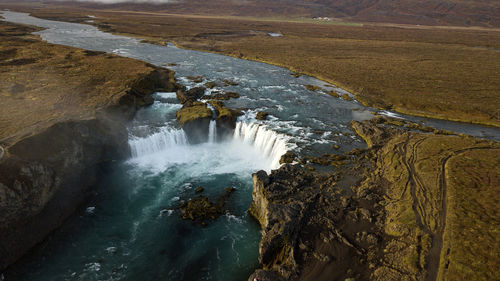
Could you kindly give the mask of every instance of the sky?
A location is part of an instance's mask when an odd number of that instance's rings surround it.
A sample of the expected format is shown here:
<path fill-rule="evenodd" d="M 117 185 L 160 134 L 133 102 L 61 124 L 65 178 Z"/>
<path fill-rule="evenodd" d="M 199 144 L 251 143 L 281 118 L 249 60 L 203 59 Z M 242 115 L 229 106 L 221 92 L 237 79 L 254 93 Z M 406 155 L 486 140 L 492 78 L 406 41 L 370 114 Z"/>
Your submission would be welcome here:
<path fill-rule="evenodd" d="M 163 3 L 174 2 L 171 0 L 77 0 L 75 1 L 84 2 L 104 3 L 106 4 L 125 3 L 156 3 L 158 4 Z"/>

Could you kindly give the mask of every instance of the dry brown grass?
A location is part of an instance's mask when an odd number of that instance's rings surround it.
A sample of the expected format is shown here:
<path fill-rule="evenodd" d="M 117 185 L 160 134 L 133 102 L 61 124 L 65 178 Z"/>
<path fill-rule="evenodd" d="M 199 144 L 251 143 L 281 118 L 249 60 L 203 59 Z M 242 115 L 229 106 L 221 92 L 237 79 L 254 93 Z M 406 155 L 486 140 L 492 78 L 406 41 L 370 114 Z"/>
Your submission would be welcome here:
<path fill-rule="evenodd" d="M 445 233 L 446 238 L 441 255 L 440 278 L 448 280 L 500 280 L 500 251 L 500 218 L 498 212 L 500 205 L 499 197 L 500 193 L 500 149 L 478 149 L 465 151 L 451 158 L 446 165 L 448 188 L 448 194 L 447 198 L 448 210 Z"/>
<path fill-rule="evenodd" d="M 129 88 L 130 84 L 143 75 L 150 73 L 153 69 L 142 62 L 110 55 L 84 51 L 74 48 L 44 43 L 36 36 L 29 34 L 37 29 L 30 27 L 12 24 L 0 21 L 0 32 L 2 36 L 0 42 L 0 96 L 0 140 L 4 143 L 23 136 L 33 134 L 57 122 L 75 119 L 85 119 L 94 117 L 97 111 L 111 104 L 115 104 L 125 93 Z"/>
<path fill-rule="evenodd" d="M 424 280 L 499 280 L 500 256 L 497 250 L 500 245 L 500 216 L 497 210 L 500 208 L 500 144 L 467 137 L 436 135 L 428 134 L 395 132 L 378 151 L 374 170 L 363 185 L 368 188 L 384 188 L 384 199 L 382 203 L 385 209 L 385 233 L 390 237 L 384 247 L 384 258 L 381 266 L 376 269 L 374 274 L 375 280 L 401 280 L 405 279 Z M 374 136 L 363 136 L 369 140 Z"/>
<path fill-rule="evenodd" d="M 101 12 L 93 10 L 78 11 L 55 10 L 50 8 L 36 11 L 34 15 L 46 18 L 76 21 L 82 21 L 82 16 L 90 13 L 98 16 L 97 26 L 106 31 L 131 35 L 159 42 L 169 41 L 183 47 L 220 53 L 243 58 L 267 62 L 289 68 L 297 72 L 313 75 L 352 91 L 358 99 L 368 105 L 383 108 L 389 108 L 407 114 L 500 126 L 500 34 L 498 30 L 478 29 L 472 30 L 448 28 L 416 27 L 411 28 L 376 25 L 350 26 L 289 22 L 269 21 L 247 18 L 243 19 L 180 15 L 170 15 L 117 12 Z M 268 36 L 266 32 L 281 32 L 285 37 L 276 38 Z"/>

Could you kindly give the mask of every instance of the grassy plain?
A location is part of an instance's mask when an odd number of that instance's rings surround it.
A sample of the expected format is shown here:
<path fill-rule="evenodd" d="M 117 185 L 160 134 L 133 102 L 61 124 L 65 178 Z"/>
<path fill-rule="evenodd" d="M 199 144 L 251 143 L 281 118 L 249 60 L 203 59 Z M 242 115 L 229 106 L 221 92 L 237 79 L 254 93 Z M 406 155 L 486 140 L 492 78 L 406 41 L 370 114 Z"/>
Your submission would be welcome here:
<path fill-rule="evenodd" d="M 116 102 L 130 89 L 130 85 L 143 76 L 152 72 L 153 68 L 141 62 L 116 56 L 45 43 L 37 36 L 31 35 L 36 29 L 28 26 L 18 25 L 0 21 L 0 85 L 0 144 L 7 145 L 19 138 L 34 134 L 58 122 L 79 119 L 83 120 L 95 117 L 96 112 Z"/>
<path fill-rule="evenodd" d="M 500 256 L 496 250 L 499 246 L 500 217 L 497 211 L 500 206 L 500 144 L 467 137 L 427 134 L 397 131 L 386 135 L 381 147 L 375 148 L 377 152 L 374 165 L 375 169 L 363 184 L 365 188 L 383 189 L 384 199 L 380 204 L 384 206 L 386 215 L 384 230 L 388 238 L 383 248 L 384 260 L 374 273 L 375 280 L 401 280 L 410 278 L 414 280 L 495 280 L 499 279 Z M 356 126 L 357 132 L 371 143 L 376 136 L 360 126 Z"/>
<path fill-rule="evenodd" d="M 286 67 L 296 72 L 315 76 L 353 92 L 360 101 L 368 105 L 414 115 L 500 126 L 500 37 L 500 29 L 439 27 L 379 24 L 346 25 L 313 23 L 270 19 L 244 18 L 191 15 L 177 15 L 148 12 L 104 11 L 92 10 L 70 10 L 48 6 L 36 10 L 18 5 L 17 9 L 23 9 L 43 18 L 80 22 L 90 20 L 86 15 L 97 16 L 93 24 L 106 31 L 135 36 L 159 43 L 172 42 L 182 47 L 219 53 L 242 58 L 266 62 Z M 267 32 L 280 32 L 283 37 L 270 37 Z"/>

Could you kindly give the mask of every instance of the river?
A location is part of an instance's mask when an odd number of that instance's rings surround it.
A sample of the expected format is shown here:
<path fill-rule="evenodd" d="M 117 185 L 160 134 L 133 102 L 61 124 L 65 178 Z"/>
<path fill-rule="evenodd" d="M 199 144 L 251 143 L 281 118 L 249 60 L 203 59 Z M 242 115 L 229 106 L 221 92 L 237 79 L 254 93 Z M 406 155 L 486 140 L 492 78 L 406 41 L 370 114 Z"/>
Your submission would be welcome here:
<path fill-rule="evenodd" d="M 350 120 L 363 120 L 371 118 L 373 109 L 364 107 L 357 101 L 347 101 L 329 96 L 327 90 L 349 95 L 346 91 L 309 76 L 294 77 L 290 71 L 276 66 L 219 55 L 177 48 L 171 44 L 164 46 L 142 43 L 137 39 L 105 33 L 89 25 L 42 20 L 23 13 L 6 11 L 1 15 L 8 21 L 46 28 L 37 33 L 47 42 L 115 54 L 136 59 L 175 70 L 178 81 L 189 88 L 214 80 L 219 86 L 207 90 L 207 94 L 220 90 L 238 92 L 242 97 L 225 102 L 227 107 L 244 109 L 245 115 L 239 118 L 235 132 L 226 138 L 219 137 L 212 121 L 206 143 L 191 145 L 177 124 L 174 113 L 181 107 L 174 93 L 156 93 L 154 104 L 138 111 L 129 128 L 129 140 L 132 156 L 126 161 L 109 165 L 99 181 L 95 194 L 86 207 L 79 211 L 44 243 L 15 266 L 15 280 L 244 280 L 258 265 L 259 226 L 246 213 L 251 201 L 251 174 L 261 169 L 268 171 L 279 167 L 279 157 L 290 149 L 302 155 L 321 154 L 338 144 L 342 153 L 365 145 L 351 130 L 349 124 Z M 194 189 L 204 186 L 203 194 L 212 199 L 222 194 L 228 186 L 237 188 L 226 204 L 228 212 L 205 227 L 182 220 L 173 208 L 182 202 L 196 196 Z M 500 129 L 482 126 L 399 115 L 389 112 L 381 113 L 419 122 L 425 120 L 425 125 L 486 138 L 500 140 Z M 255 118 L 257 111 L 267 111 L 270 115 L 268 120 L 262 121 Z M 309 91 L 304 86 L 309 84 L 320 86 L 325 90 Z M 202 81 L 195 82 L 188 76 L 203 76 Z"/>

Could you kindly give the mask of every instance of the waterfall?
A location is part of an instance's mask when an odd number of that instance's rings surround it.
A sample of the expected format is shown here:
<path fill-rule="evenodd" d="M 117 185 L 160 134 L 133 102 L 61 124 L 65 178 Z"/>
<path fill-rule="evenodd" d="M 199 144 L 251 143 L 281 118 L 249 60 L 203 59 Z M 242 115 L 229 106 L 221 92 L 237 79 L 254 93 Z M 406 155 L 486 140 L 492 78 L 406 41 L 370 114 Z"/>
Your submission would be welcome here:
<path fill-rule="evenodd" d="M 182 146 L 188 144 L 187 138 L 185 132 L 181 129 L 175 129 L 166 127 L 162 127 L 160 131 L 143 138 L 138 137 L 134 137 L 129 140 L 129 145 L 131 149 L 132 156 L 134 158 L 159 152 L 175 146 Z"/>
<path fill-rule="evenodd" d="M 286 153 L 288 148 L 285 139 L 279 134 L 269 129 L 262 125 L 255 123 L 248 123 L 239 121 L 241 122 L 237 122 L 233 137 L 236 139 L 241 140 L 247 143 L 251 144 L 256 147 L 266 156 L 271 158 L 273 168 L 279 167 L 279 161 L 282 155 Z"/>
<path fill-rule="evenodd" d="M 216 141 L 217 135 L 216 124 L 216 120 L 211 120 L 209 126 L 208 142 L 211 143 L 215 143 Z"/>

